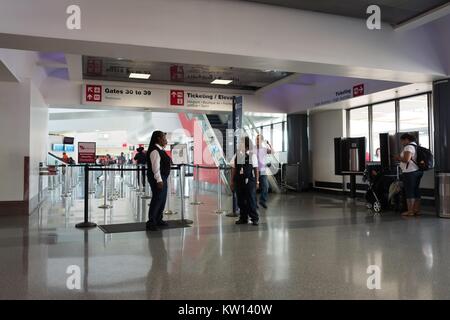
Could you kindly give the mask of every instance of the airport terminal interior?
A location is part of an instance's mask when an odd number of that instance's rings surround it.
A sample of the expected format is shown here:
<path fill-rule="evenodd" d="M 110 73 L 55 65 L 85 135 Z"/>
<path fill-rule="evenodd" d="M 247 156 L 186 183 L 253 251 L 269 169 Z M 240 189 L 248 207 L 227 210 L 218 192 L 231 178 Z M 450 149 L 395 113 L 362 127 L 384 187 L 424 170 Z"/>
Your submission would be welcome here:
<path fill-rule="evenodd" d="M 260 299 L 450 299 L 450 127 L 450 5 L 448 1 L 379 1 L 379 17 L 367 8 L 373 3 L 358 1 L 130 0 L 126 1 L 78 0 L 76 4 L 60 0 L 24 1 L 0 0 L 0 299 L 122 299 L 237 300 Z M 235 181 L 246 175 L 234 156 L 241 153 L 247 136 L 251 156 L 258 160 L 251 166 L 261 179 L 246 178 L 242 185 Z M 149 211 L 162 196 L 164 224 L 149 227 Z M 166 154 L 171 157 L 170 172 L 161 191 L 155 169 L 163 173 Z M 259 221 L 243 215 L 255 196 Z M 161 150 L 150 139 L 161 130 L 167 141 Z M 412 197 L 409 176 L 421 173 Z M 153 151 L 161 158 L 156 169 Z"/>

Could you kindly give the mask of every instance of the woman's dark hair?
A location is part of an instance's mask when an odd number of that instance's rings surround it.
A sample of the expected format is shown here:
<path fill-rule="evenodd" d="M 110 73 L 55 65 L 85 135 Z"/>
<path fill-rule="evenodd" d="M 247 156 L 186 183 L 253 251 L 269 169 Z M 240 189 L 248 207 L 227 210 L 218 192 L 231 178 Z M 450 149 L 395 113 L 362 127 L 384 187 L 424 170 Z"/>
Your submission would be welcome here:
<path fill-rule="evenodd" d="M 152 150 L 151 149 L 157 144 L 159 139 L 163 137 L 164 137 L 165 133 L 161 131 L 154 131 L 152 134 L 149 144 L 148 151 L 147 149 L 146 157 L 147 165 L 151 165 L 150 162 L 150 154 Z"/>
<path fill-rule="evenodd" d="M 251 150 L 252 148 L 252 143 L 249 137 L 247 136 L 244 137 L 244 142 L 245 150 Z"/>
<path fill-rule="evenodd" d="M 155 146 L 157 143 L 159 138 L 163 137 L 165 134 L 164 132 L 160 131 L 154 131 L 151 138 L 149 145 L 149 148 Z"/>
<path fill-rule="evenodd" d="M 402 140 L 407 140 L 411 142 L 416 142 L 416 137 L 408 133 L 404 133 L 406 134 L 402 134 L 400 138 Z"/>

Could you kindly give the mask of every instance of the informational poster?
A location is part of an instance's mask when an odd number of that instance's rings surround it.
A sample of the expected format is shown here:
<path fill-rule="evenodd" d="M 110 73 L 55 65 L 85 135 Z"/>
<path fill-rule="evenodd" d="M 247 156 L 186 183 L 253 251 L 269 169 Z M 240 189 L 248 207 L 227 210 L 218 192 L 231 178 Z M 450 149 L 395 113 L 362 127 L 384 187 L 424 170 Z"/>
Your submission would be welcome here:
<path fill-rule="evenodd" d="M 187 145 L 185 144 L 177 144 L 171 148 L 172 161 L 174 165 L 183 164 L 187 164 L 188 162 L 188 156 L 187 151 L 188 153 Z"/>
<path fill-rule="evenodd" d="M 96 143 L 94 142 L 78 142 L 78 163 L 81 164 L 91 164 L 96 162 Z"/>

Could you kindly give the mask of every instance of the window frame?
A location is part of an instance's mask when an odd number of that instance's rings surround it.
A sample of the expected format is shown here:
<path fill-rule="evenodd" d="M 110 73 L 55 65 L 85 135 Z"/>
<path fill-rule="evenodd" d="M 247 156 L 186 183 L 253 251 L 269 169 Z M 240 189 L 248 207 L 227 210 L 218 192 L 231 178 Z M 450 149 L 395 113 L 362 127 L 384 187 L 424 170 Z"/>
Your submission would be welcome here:
<path fill-rule="evenodd" d="M 434 142 L 433 113 L 432 94 L 431 90 L 426 92 L 419 93 L 381 101 L 374 103 L 366 104 L 346 109 L 346 136 L 351 138 L 351 131 L 350 120 L 351 122 L 350 111 L 353 110 L 363 108 L 368 108 L 368 118 L 369 140 L 368 142 L 369 146 L 370 154 L 373 155 L 373 141 L 372 137 L 373 133 L 373 106 L 380 104 L 392 102 L 396 103 L 395 104 L 395 133 L 398 133 L 400 129 L 400 100 L 426 95 L 427 97 L 428 121 L 428 133 L 430 150 L 433 152 L 434 150 Z"/>

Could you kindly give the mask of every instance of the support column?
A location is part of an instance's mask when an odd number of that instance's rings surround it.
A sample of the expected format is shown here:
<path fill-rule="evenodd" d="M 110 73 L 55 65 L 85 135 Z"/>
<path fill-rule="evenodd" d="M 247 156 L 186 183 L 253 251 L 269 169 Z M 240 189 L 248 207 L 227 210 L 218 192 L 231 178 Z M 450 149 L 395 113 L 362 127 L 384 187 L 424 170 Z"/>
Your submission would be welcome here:
<path fill-rule="evenodd" d="M 287 120 L 288 150 L 288 163 L 293 164 L 300 163 L 300 170 L 298 171 L 299 191 L 308 189 L 310 185 L 309 155 L 308 132 L 308 115 L 304 114 L 293 114 L 287 116 Z"/>
<path fill-rule="evenodd" d="M 450 218 L 450 181 L 449 177 L 450 173 L 450 79 L 433 82 L 433 97 L 434 141 L 435 173 L 435 195 L 436 211 L 439 216 Z"/>

